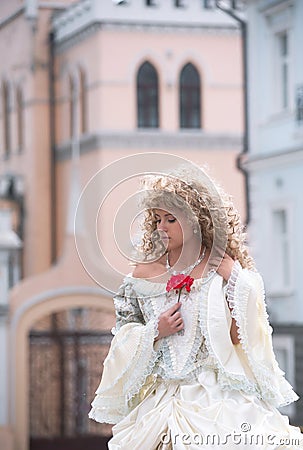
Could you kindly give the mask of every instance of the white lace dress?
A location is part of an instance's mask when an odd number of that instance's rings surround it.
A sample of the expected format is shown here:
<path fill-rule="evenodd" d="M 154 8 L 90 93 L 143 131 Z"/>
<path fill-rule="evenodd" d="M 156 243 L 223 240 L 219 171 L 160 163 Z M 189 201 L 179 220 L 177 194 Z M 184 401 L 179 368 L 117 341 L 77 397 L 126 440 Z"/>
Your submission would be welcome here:
<path fill-rule="evenodd" d="M 190 293 L 184 292 L 181 296 L 181 312 L 184 323 L 184 331 L 154 342 L 159 315 L 178 300 L 175 292 L 165 293 L 165 285 L 127 276 L 114 299 L 117 319 L 110 351 L 105 361 L 101 382 L 88 417 L 101 422 L 114 423 L 113 436 L 109 443 L 109 450 L 206 449 L 303 449 L 303 437 L 299 429 L 289 425 L 288 417 L 280 415 L 277 406 L 290 403 L 298 398 L 278 367 L 272 349 L 271 332 L 266 313 L 262 280 L 257 273 L 241 269 L 236 263 L 227 287 L 219 275 L 212 273 L 205 279 L 194 280 Z M 233 308 L 233 315 L 237 322 L 241 343 L 236 346 L 232 344 L 229 333 L 231 318 L 226 299 Z"/>

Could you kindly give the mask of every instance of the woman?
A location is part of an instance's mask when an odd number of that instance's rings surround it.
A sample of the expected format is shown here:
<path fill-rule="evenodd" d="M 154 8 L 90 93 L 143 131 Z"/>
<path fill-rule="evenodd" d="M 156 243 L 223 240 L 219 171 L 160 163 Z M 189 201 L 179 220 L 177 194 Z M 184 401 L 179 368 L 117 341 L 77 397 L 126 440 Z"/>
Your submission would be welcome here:
<path fill-rule="evenodd" d="M 300 430 L 289 425 L 287 417 L 281 415 L 276 408 L 293 402 L 298 398 L 278 367 L 272 348 L 271 332 L 265 307 L 263 283 L 244 244 L 245 236 L 237 213 L 230 199 L 206 176 L 201 176 L 201 171 L 191 175 L 181 171 L 167 175 L 146 177 L 144 184 L 143 205 L 145 209 L 144 232 L 142 243 L 143 258 L 131 275 L 126 276 L 114 300 L 116 311 L 116 325 L 110 350 L 105 362 L 101 382 L 92 405 L 89 417 L 100 422 L 114 423 L 113 436 L 109 443 L 109 450 L 199 449 L 206 448 L 239 449 L 286 449 L 303 448 Z"/>

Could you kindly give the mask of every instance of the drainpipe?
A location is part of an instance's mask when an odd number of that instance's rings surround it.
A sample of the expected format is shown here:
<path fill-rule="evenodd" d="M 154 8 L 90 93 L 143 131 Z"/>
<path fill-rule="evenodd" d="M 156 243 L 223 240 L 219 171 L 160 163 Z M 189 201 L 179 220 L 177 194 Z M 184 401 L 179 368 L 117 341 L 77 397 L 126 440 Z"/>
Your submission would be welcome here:
<path fill-rule="evenodd" d="M 239 23 L 241 29 L 242 43 L 242 54 L 243 70 L 242 75 L 243 79 L 244 107 L 244 125 L 243 148 L 241 153 L 237 157 L 236 164 L 238 169 L 243 173 L 245 182 L 245 192 L 246 214 L 246 218 L 245 222 L 247 226 L 250 221 L 250 206 L 249 183 L 249 174 L 247 170 L 243 167 L 242 161 L 245 160 L 249 151 L 249 122 L 248 99 L 248 52 L 247 48 L 248 42 L 247 22 L 237 15 L 232 8 L 227 8 L 224 6 L 222 6 L 220 0 L 216 0 L 216 7 L 231 17 Z M 232 5 L 235 6 L 235 2 L 233 1 Z"/>
<path fill-rule="evenodd" d="M 56 160 L 55 125 L 55 80 L 54 57 L 54 33 L 52 30 L 49 34 L 49 99 L 50 121 L 49 125 L 50 133 L 50 192 L 51 234 L 50 251 L 51 249 L 51 262 L 55 264 L 57 256 L 56 246 L 57 236 L 57 227 L 56 220 L 57 216 L 56 211 Z"/>

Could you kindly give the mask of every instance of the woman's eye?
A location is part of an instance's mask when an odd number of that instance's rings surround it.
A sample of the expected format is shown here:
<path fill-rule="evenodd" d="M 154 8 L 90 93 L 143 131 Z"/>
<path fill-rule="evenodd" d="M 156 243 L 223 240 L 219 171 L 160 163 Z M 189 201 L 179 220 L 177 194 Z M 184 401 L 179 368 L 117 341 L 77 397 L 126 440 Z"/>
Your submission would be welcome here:
<path fill-rule="evenodd" d="M 170 223 L 174 223 L 176 220 L 176 218 L 171 218 L 166 220 Z M 161 219 L 155 219 L 154 223 L 157 224 L 159 224 L 161 221 Z"/>

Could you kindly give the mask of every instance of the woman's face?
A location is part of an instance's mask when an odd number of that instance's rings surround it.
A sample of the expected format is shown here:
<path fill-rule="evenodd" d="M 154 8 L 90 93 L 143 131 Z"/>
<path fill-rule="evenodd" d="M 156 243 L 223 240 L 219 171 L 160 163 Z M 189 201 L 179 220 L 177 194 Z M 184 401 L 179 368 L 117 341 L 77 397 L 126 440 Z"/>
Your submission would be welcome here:
<path fill-rule="evenodd" d="M 155 209 L 154 214 L 157 225 L 157 229 L 164 244 L 168 251 L 178 249 L 183 247 L 187 240 L 193 238 L 193 230 L 191 226 L 182 212 L 179 212 L 174 215 L 170 212 L 162 209 Z"/>

